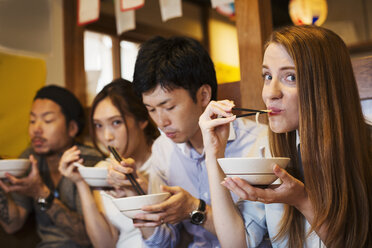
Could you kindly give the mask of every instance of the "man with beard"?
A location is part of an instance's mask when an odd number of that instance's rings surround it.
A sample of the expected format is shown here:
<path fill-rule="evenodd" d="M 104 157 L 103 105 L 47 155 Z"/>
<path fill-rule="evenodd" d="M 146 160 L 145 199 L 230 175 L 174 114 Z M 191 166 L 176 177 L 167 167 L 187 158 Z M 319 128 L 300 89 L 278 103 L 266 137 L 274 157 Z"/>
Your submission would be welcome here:
<path fill-rule="evenodd" d="M 80 156 L 86 166 L 92 166 L 101 159 L 101 154 L 92 148 L 75 143 L 75 137 L 82 132 L 84 125 L 84 112 L 80 103 L 72 93 L 61 87 L 52 85 L 44 87 L 38 91 L 34 99 L 30 113 L 29 134 L 31 141 L 31 146 L 22 153 L 21 158 L 29 158 L 31 162 L 31 167 L 27 176 L 23 178 L 17 178 L 7 174 L 8 182 L 0 181 L 0 186 L 4 190 L 0 192 L 0 223 L 7 233 L 14 233 L 22 227 L 30 213 L 34 213 L 37 223 L 37 230 L 41 240 L 38 247 L 83 247 L 91 245 L 85 230 L 80 201 L 76 188 L 73 182 L 62 176 L 58 170 L 59 160 L 64 151 L 75 145 L 81 150 Z"/>

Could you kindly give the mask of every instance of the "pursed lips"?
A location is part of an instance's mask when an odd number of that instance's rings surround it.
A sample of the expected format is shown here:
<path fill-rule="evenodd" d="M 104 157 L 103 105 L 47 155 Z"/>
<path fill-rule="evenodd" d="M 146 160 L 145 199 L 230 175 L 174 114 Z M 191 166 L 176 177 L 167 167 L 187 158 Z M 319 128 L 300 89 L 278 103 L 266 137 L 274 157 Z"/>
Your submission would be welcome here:
<path fill-rule="evenodd" d="M 176 132 L 165 132 L 166 136 L 170 138 L 173 138 L 176 134 Z"/>
<path fill-rule="evenodd" d="M 270 116 L 278 115 L 283 112 L 283 110 L 279 108 L 271 106 L 270 106 L 266 109 L 271 110 L 273 111 L 269 113 L 269 117 Z"/>

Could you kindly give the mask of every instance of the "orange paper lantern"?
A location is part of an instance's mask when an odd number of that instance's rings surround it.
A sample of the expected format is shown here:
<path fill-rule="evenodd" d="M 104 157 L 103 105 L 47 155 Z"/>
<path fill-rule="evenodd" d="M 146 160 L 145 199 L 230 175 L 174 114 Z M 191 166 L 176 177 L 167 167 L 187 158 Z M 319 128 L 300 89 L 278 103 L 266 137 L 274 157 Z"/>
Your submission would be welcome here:
<path fill-rule="evenodd" d="M 293 23 L 296 25 L 300 25 L 311 24 L 319 26 L 323 24 L 326 20 L 327 14 L 328 9 L 326 0 L 290 0 L 289 5 L 289 14 Z"/>

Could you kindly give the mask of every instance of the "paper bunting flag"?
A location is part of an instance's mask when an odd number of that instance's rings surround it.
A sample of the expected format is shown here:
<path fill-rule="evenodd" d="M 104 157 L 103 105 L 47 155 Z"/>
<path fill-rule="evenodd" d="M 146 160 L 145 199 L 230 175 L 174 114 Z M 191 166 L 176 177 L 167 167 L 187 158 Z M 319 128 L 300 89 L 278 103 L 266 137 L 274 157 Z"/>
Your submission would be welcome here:
<path fill-rule="evenodd" d="M 135 19 L 135 12 L 134 10 L 130 10 L 122 12 L 120 6 L 120 0 L 114 0 L 115 10 L 116 24 L 117 30 L 117 34 L 119 35 L 124 32 L 130 30 L 132 30 L 136 28 Z"/>
<path fill-rule="evenodd" d="M 138 9 L 144 6 L 144 4 L 145 0 L 121 0 L 121 11 L 125 11 Z"/>
<path fill-rule="evenodd" d="M 99 16 L 100 8 L 100 0 L 78 0 L 78 25 L 82 25 L 90 23 L 98 20 Z"/>
<path fill-rule="evenodd" d="M 159 1 L 161 12 L 162 21 L 164 22 L 172 18 L 181 17 L 182 15 L 182 5 L 181 0 L 159 0 Z"/>
<path fill-rule="evenodd" d="M 231 18 L 235 16 L 235 4 L 233 3 L 228 4 L 220 5 L 216 7 L 216 11 L 222 15 L 227 16 Z"/>
<path fill-rule="evenodd" d="M 211 0 L 211 2 L 212 8 L 216 8 L 218 6 L 231 3 L 234 3 L 234 0 Z"/>

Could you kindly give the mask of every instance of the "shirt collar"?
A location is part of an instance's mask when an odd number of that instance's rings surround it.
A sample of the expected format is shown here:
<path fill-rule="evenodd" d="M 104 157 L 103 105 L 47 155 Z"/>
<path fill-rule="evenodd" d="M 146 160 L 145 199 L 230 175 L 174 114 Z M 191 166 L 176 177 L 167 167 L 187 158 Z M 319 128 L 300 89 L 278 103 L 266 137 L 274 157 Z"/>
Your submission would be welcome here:
<path fill-rule="evenodd" d="M 300 138 L 298 128 L 296 131 L 296 146 L 297 148 L 300 143 Z"/>
<path fill-rule="evenodd" d="M 200 157 L 204 156 L 204 149 L 202 153 L 203 154 L 198 154 L 195 149 L 191 146 L 189 142 L 186 142 L 182 143 L 176 143 L 176 145 L 182 152 L 184 154 L 189 157 L 194 158 Z M 230 123 L 230 125 L 228 141 L 232 141 L 236 139 L 236 134 L 233 123 Z"/>

